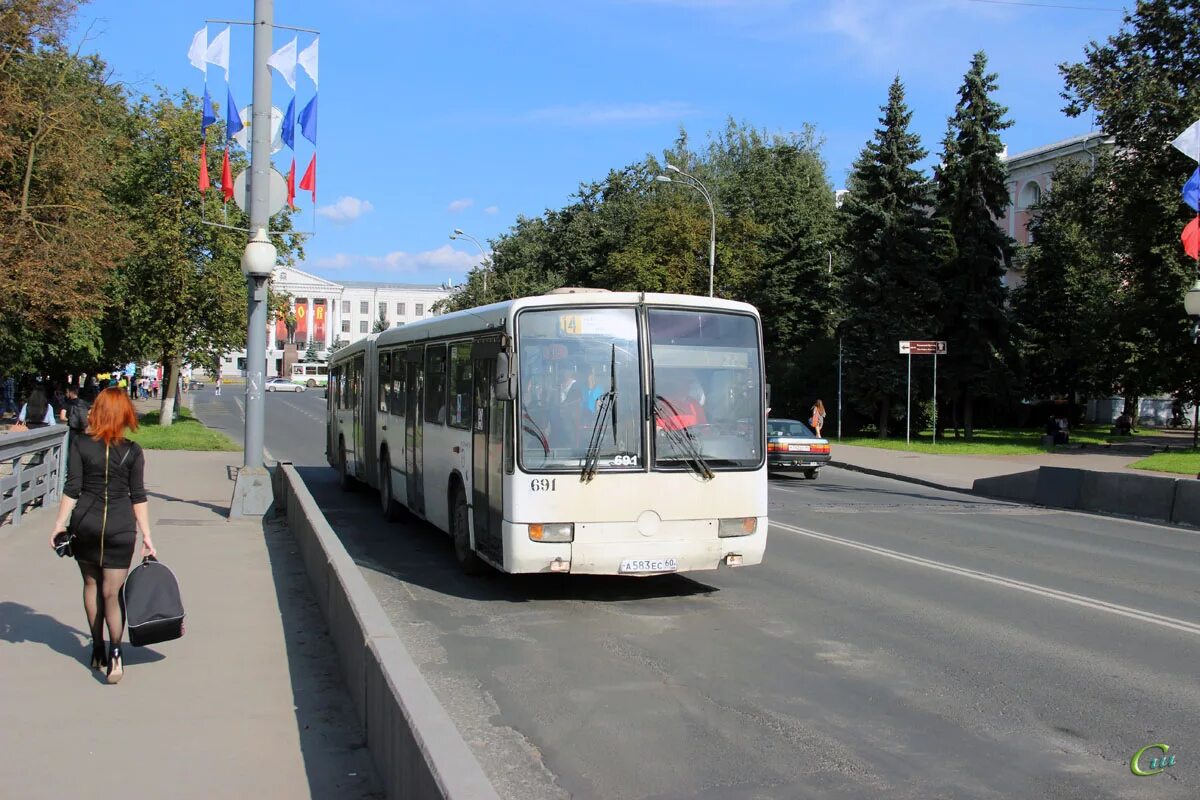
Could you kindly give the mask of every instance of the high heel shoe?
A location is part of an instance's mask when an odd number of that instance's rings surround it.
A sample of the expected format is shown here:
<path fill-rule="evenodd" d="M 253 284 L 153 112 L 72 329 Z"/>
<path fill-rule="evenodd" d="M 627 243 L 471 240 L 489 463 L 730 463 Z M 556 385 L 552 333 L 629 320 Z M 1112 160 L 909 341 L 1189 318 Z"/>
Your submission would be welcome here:
<path fill-rule="evenodd" d="M 103 641 L 93 644 L 91 658 L 91 669 L 96 670 L 106 669 L 109 663 L 108 658 L 105 652 L 105 646 Z"/>
<path fill-rule="evenodd" d="M 111 684 L 115 684 L 119 683 L 123 676 L 123 666 L 120 646 L 115 644 L 110 646 L 108 657 L 108 662 L 106 676 L 107 683 Z"/>

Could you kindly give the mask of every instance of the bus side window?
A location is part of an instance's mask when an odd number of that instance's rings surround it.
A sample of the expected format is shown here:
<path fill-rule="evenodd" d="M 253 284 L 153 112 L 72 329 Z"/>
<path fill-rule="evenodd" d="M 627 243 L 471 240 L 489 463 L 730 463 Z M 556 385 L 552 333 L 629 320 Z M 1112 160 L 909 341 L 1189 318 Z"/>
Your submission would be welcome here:
<path fill-rule="evenodd" d="M 378 360 L 378 388 L 379 412 L 388 413 L 391 391 L 391 352 L 380 352 Z"/>
<path fill-rule="evenodd" d="M 446 424 L 446 344 L 441 344 L 427 346 L 426 350 L 425 379 L 425 423 Z"/>
<path fill-rule="evenodd" d="M 449 424 L 454 427 L 466 429 L 471 428 L 472 410 L 472 346 L 470 342 L 459 342 L 451 345 L 449 396 Z"/>

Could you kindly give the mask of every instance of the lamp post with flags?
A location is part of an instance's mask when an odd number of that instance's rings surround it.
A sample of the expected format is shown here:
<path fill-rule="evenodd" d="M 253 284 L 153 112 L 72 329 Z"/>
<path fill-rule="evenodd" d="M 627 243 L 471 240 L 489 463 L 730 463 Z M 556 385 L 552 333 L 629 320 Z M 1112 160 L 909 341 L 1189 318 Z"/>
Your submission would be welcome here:
<path fill-rule="evenodd" d="M 669 163 L 665 166 L 668 171 L 680 176 L 681 179 L 675 179 L 665 174 L 656 176 L 655 181 L 665 183 L 680 184 L 694 189 L 702 195 L 709 206 L 711 218 L 710 246 L 709 255 L 709 297 L 714 297 L 714 279 L 716 231 L 715 205 L 709 191 L 699 179 L 675 166 Z"/>

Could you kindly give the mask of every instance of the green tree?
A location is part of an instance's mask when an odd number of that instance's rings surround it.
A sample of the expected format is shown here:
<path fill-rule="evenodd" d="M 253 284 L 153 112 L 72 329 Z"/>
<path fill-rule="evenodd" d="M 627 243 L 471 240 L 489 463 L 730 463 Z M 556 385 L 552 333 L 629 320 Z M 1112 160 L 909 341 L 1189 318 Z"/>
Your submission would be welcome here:
<path fill-rule="evenodd" d="M 108 67 L 97 57 L 81 57 L 69 51 L 63 42 L 77 4 L 68 0 L 11 0 L 0 5 L 0 362 L 13 369 L 46 371 L 62 368 L 93 368 L 101 359 L 101 319 L 107 301 L 97 287 L 104 287 L 128 247 L 127 227 L 109 195 L 115 170 L 128 149 L 127 108 L 123 90 L 108 81 Z"/>
<path fill-rule="evenodd" d="M 239 264 L 247 238 L 246 232 L 204 223 L 206 219 L 244 226 L 247 219 L 235 207 L 223 209 L 219 190 L 202 195 L 197 189 L 200 118 L 198 98 L 186 92 L 174 98 L 161 94 L 156 98 L 142 97 L 131 115 L 132 152 L 120 178 L 117 196 L 134 231 L 134 247 L 119 272 L 112 293 L 118 300 L 110 317 L 110 334 L 115 336 L 111 350 L 126 360 L 159 360 L 170 369 L 161 418 L 166 425 L 172 422 L 174 389 L 183 363 L 211 363 L 223 353 L 244 346 L 246 331 L 246 282 Z M 296 235 L 273 236 L 281 263 L 292 264 L 301 252 Z M 285 211 L 270 222 L 272 230 L 288 230 L 291 218 Z M 235 173 L 247 166 L 244 154 L 231 153 Z M 208 129 L 214 140 L 221 135 L 219 124 Z M 210 164 L 210 171 L 220 168 L 218 163 Z M 214 187 L 220 177 L 212 175 Z"/>
<path fill-rule="evenodd" d="M 959 99 L 944 139 L 941 164 L 934 170 L 937 193 L 936 229 L 940 263 L 937 277 L 942 293 L 941 322 L 949 353 L 944 360 L 947 378 L 961 404 L 965 438 L 973 438 L 975 398 L 995 395 L 1011 380 L 1011 366 L 1016 357 L 1011 348 L 1003 277 L 1012 256 L 1012 241 L 995 222 L 1007 210 L 1006 170 L 1000 159 L 1003 146 L 998 133 L 1013 124 L 1003 118 L 1008 111 L 991 98 L 997 87 L 995 74 L 987 72 L 987 55 L 977 52 L 959 90 Z"/>
<path fill-rule="evenodd" d="M 310 340 L 303 360 L 311 362 L 320 360 L 320 355 L 318 351 L 316 340 Z"/>
<path fill-rule="evenodd" d="M 1114 301 L 1120 289 L 1103 231 L 1095 222 L 1107 218 L 1109 198 L 1105 190 L 1111 159 L 1102 159 L 1094 170 L 1088 162 L 1068 161 L 1057 166 L 1052 179 L 1053 188 L 1036 208 L 1030 227 L 1032 242 L 1018 253 L 1018 263 L 1022 264 L 1025 283 L 1012 294 L 1015 317 L 1020 327 L 1026 390 L 1041 398 L 1056 395 L 1073 398 L 1076 393 L 1107 393 L 1113 390 L 1114 359 L 1129 357 L 1110 336 L 1115 324 Z"/>
<path fill-rule="evenodd" d="M 1200 90 L 1195 79 L 1200 63 L 1200 18 L 1194 0 L 1141 0 L 1124 18 L 1120 31 L 1103 43 L 1091 43 L 1085 50 L 1084 61 L 1059 66 L 1065 81 L 1066 112 L 1075 117 L 1095 110 L 1101 130 L 1115 137 L 1116 157 L 1103 190 L 1109 199 L 1104 215 L 1093 224 L 1104 229 L 1119 290 L 1114 297 L 1115 325 L 1111 333 L 1122 353 L 1112 377 L 1126 398 L 1126 410 L 1136 416 L 1139 395 L 1190 386 L 1197 364 L 1182 303 L 1183 294 L 1198 272 L 1180 248 L 1179 233 L 1194 213 L 1180 202 L 1180 189 L 1197 164 L 1167 145 L 1200 116 Z"/>
<path fill-rule="evenodd" d="M 384 309 L 380 308 L 378 317 L 375 321 L 373 326 L 372 333 L 381 333 L 387 330 L 389 326 Z"/>
<path fill-rule="evenodd" d="M 849 193 L 842 207 L 846 257 L 843 301 L 845 309 L 844 340 L 848 395 L 858 408 L 874 415 L 881 439 L 887 435 L 895 401 L 904 395 L 904 371 L 897 349 L 899 340 L 926 338 L 936 330 L 935 310 L 939 301 L 932 256 L 930 221 L 925 209 L 929 202 L 926 179 L 914 166 L 928 155 L 909 128 L 912 116 L 905 102 L 903 85 L 898 76 L 889 87 L 888 100 L 872 141 L 868 142 L 854 165 L 848 184 Z"/>

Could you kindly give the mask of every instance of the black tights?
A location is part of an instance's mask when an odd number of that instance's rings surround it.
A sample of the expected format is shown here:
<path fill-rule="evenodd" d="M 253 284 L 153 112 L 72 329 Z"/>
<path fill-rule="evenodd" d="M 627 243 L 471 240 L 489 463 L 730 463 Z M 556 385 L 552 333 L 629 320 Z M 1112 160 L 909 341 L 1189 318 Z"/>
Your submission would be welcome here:
<path fill-rule="evenodd" d="M 107 623 L 109 642 L 118 646 L 121 642 L 124 624 L 124 620 L 119 601 L 119 593 L 127 573 L 128 569 L 103 569 L 97 565 L 78 562 L 83 579 L 83 601 L 93 642 L 98 645 L 104 641 L 103 626 Z"/>

